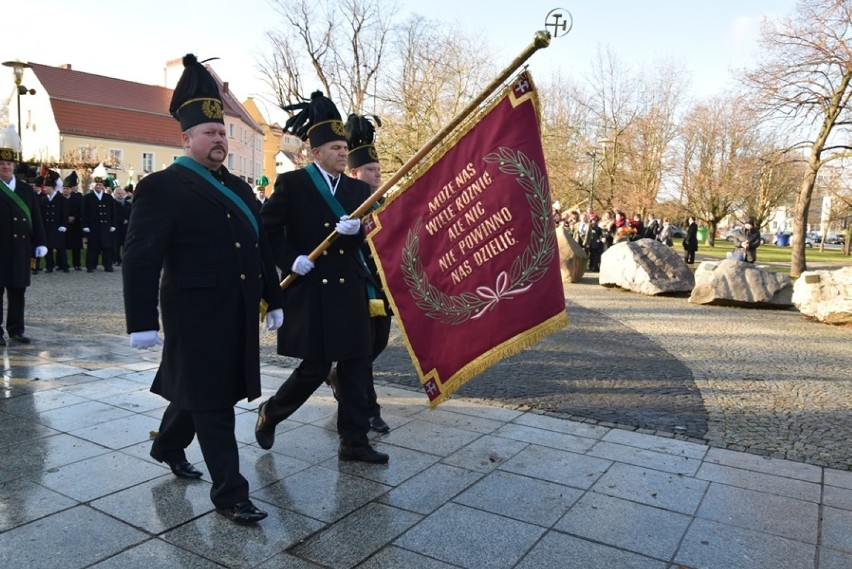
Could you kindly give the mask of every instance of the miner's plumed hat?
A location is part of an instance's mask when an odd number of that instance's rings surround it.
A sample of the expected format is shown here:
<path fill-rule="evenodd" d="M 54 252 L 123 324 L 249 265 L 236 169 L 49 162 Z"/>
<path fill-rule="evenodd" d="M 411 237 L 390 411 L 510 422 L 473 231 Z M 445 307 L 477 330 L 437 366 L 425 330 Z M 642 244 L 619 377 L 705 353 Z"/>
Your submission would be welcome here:
<path fill-rule="evenodd" d="M 181 130 L 185 131 L 194 126 L 205 123 L 217 123 L 224 124 L 223 106 L 217 83 L 204 64 L 209 59 L 204 62 L 199 62 L 194 54 L 188 54 L 183 57 L 184 70 L 174 90 L 169 109 L 171 115 L 180 122 Z"/>
<path fill-rule="evenodd" d="M 79 185 L 79 179 L 76 171 L 72 171 L 64 180 L 64 186 L 73 188 Z"/>
<path fill-rule="evenodd" d="M 382 126 L 379 117 L 372 115 L 364 115 L 350 114 L 345 125 L 345 131 L 349 149 L 347 161 L 349 168 L 357 168 L 369 163 L 378 162 L 379 158 L 374 144 L 375 138 L 375 128 Z"/>
<path fill-rule="evenodd" d="M 21 147 L 21 142 L 15 126 L 10 124 L 4 129 L 0 129 L 0 160 L 7 161 L 18 161 L 20 157 Z"/>
<path fill-rule="evenodd" d="M 341 116 L 334 103 L 320 91 L 316 91 L 311 94 L 310 101 L 292 104 L 282 107 L 286 112 L 300 111 L 285 122 L 284 129 L 297 136 L 303 141 L 308 140 L 312 148 L 333 141 L 341 141 L 346 142 L 346 136 Z"/>
<path fill-rule="evenodd" d="M 53 187 L 57 189 L 61 189 L 63 184 L 61 175 L 57 172 L 53 170 L 48 170 L 44 178 L 44 186 Z"/>

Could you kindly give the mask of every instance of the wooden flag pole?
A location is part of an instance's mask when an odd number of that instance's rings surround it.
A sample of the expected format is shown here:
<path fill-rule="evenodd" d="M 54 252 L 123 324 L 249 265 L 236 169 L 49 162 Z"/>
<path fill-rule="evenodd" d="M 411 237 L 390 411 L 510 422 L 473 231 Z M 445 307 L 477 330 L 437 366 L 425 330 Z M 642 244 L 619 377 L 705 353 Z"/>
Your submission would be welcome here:
<path fill-rule="evenodd" d="M 360 218 L 372 209 L 375 203 L 415 166 L 474 111 L 538 50 L 549 46 L 551 37 L 550 33 L 546 31 L 537 31 L 532 43 L 517 57 L 473 100 L 449 123 L 436 134 L 389 179 L 372 194 L 355 210 L 351 213 L 350 218 Z M 339 235 L 335 229 L 331 234 L 322 241 L 308 256 L 312 262 L 317 260 L 325 250 L 329 248 Z M 292 272 L 280 283 L 281 288 L 285 289 L 299 276 Z"/>

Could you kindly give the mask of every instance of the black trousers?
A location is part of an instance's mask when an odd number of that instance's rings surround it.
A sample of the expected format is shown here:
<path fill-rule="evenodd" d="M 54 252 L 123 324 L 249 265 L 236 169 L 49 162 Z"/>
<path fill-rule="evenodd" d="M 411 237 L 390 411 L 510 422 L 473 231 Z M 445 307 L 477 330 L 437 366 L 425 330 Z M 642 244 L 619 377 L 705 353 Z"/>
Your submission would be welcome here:
<path fill-rule="evenodd" d="M 695 255 L 696 251 L 694 250 L 686 250 L 684 258 L 687 264 L 693 264 L 695 260 Z"/>
<path fill-rule="evenodd" d="M 380 406 L 377 400 L 377 395 L 374 386 L 372 364 L 383 351 L 386 347 L 388 343 L 391 324 L 391 316 L 382 316 L 370 318 L 371 330 L 371 334 L 373 342 L 373 346 L 371 363 L 370 380 L 368 388 L 368 413 L 369 417 L 375 417 L 380 416 Z"/>
<path fill-rule="evenodd" d="M 71 253 L 72 263 L 75 269 L 81 268 L 81 258 L 82 248 L 78 247 L 70 249 Z"/>
<path fill-rule="evenodd" d="M 369 442 L 367 436 L 369 429 L 368 396 L 368 387 L 371 383 L 371 358 L 365 357 L 341 361 L 337 362 L 338 378 L 338 408 L 337 429 L 342 442 L 354 446 L 367 446 Z M 331 369 L 332 362 L 303 360 L 266 404 L 265 415 L 272 425 L 276 425 L 291 416 L 325 381 Z"/>
<path fill-rule="evenodd" d="M 46 269 L 50 271 L 57 267 L 62 270 L 68 269 L 67 253 L 65 248 L 57 248 L 55 249 L 49 249 L 45 258 L 46 260 Z"/>
<path fill-rule="evenodd" d="M 87 255 L 86 264 L 87 270 L 94 270 L 98 266 L 99 254 L 102 255 L 104 270 L 112 269 L 112 259 L 113 249 L 111 245 L 105 247 L 97 246 L 93 246 L 89 245 L 87 249 Z"/>
<path fill-rule="evenodd" d="M 24 333 L 24 320 L 25 294 L 26 288 L 20 288 L 0 287 L 0 336 L 3 336 L 3 291 L 5 290 L 8 301 L 8 310 L 6 316 L 6 330 L 10 336 Z"/>
<path fill-rule="evenodd" d="M 249 498 L 249 486 L 247 480 L 240 474 L 238 449 L 235 433 L 235 417 L 233 407 L 206 411 L 189 411 L 171 403 L 166 409 L 162 418 L 159 432 L 152 445 L 151 454 L 162 460 L 185 460 L 185 450 L 197 434 L 202 453 L 213 483 L 210 494 L 213 504 L 218 508 L 227 508 Z"/>

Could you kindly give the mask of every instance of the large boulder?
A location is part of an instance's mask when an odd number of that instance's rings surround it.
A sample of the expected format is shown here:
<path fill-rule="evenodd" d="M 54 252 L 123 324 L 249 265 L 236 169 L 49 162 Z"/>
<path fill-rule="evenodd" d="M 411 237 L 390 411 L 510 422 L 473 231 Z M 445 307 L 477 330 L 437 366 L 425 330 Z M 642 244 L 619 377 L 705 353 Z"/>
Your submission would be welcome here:
<path fill-rule="evenodd" d="M 615 286 L 648 295 L 689 292 L 694 287 L 694 278 L 691 270 L 675 250 L 658 241 L 650 239 L 641 239 L 636 241 L 615 244 L 604 252 L 601 258 L 601 266 L 599 274 L 599 283 L 604 286 Z"/>
<path fill-rule="evenodd" d="M 804 314 L 827 324 L 852 325 L 852 267 L 844 267 L 836 270 L 807 271 L 802 274 L 793 286 L 792 302 Z"/>
<path fill-rule="evenodd" d="M 716 262 L 703 262 L 695 272 L 695 286 L 688 301 L 697 304 L 711 304 L 733 306 L 742 306 L 789 307 L 792 303 L 792 281 L 788 275 L 760 268 L 750 263 L 729 259 Z"/>
<path fill-rule="evenodd" d="M 564 225 L 560 224 L 556 229 L 557 242 L 559 253 L 561 271 L 563 282 L 576 282 L 580 281 L 588 267 L 588 255 L 572 236 L 570 232 Z"/>

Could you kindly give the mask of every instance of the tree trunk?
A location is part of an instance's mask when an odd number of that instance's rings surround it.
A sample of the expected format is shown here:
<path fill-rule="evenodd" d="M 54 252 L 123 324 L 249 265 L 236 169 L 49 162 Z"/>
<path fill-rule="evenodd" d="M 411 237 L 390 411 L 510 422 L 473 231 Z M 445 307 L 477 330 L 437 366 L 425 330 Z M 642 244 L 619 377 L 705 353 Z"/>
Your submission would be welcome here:
<path fill-rule="evenodd" d="M 807 268 L 805 254 L 805 234 L 810 205 L 819 167 L 819 157 L 816 153 L 816 147 L 812 147 L 812 152 L 808 161 L 808 167 L 803 179 L 798 199 L 796 205 L 796 209 L 793 221 L 793 227 L 791 247 L 791 262 L 790 277 L 799 277 Z"/>

